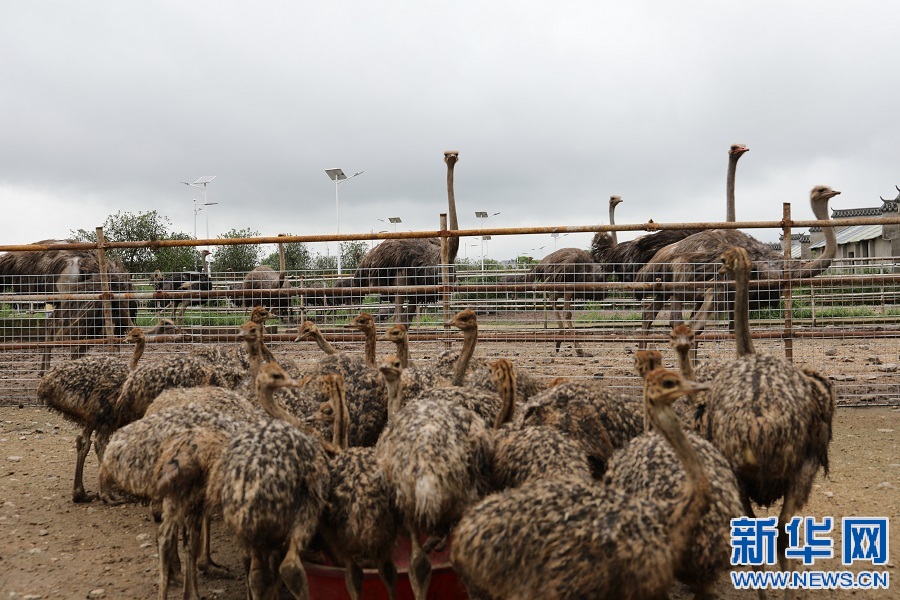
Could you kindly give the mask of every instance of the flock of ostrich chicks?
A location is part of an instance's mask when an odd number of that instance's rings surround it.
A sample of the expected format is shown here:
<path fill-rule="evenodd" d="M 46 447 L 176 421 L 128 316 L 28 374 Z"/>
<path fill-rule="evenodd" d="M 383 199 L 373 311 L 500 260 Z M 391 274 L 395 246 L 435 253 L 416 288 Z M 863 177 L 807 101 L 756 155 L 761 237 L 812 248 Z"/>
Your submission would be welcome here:
<path fill-rule="evenodd" d="M 349 597 L 360 598 L 364 568 L 376 568 L 391 598 L 396 598 L 398 570 L 393 559 L 398 536 L 410 537 L 408 578 L 416 599 L 425 600 L 432 572 L 430 552 L 449 543 L 451 564 L 472 598 L 665 598 L 676 579 L 688 585 L 698 598 L 709 597 L 716 581 L 730 566 L 730 520 L 782 499 L 778 543 L 780 567 L 789 571 L 784 524 L 804 506 L 819 468 L 827 469 L 835 395 L 827 378 L 777 357 L 755 354 L 749 328 L 751 260 L 744 248 L 734 246 L 721 255 L 721 268 L 735 280 L 736 359 L 722 366 L 693 369 L 693 331 L 682 323 L 671 330 L 681 372 L 664 369 L 658 350 L 638 350 L 634 365 L 644 381 L 642 398 L 608 388 L 599 379 L 538 380 L 503 357 L 490 362 L 475 356 L 479 325 L 474 311 L 462 310 L 448 323 L 463 332 L 461 348 L 420 363 L 410 349 L 404 324 L 393 325 L 379 338 L 373 316 L 363 312 L 347 325 L 365 333 L 364 353 L 337 352 L 312 322 L 303 323 L 298 338 L 314 339 L 326 353 L 311 367 L 271 353 L 265 341 L 266 308 L 256 306 L 233 347 L 206 347 L 176 356 L 143 358 L 144 332 L 135 328 L 127 338 L 136 345 L 131 361 L 94 355 L 58 364 L 41 378 L 38 398 L 79 426 L 73 497 L 74 501 L 146 499 L 159 519 L 159 598 L 166 599 L 171 579 L 181 572 L 184 599 L 200 598 L 197 572 L 220 569 L 211 559 L 209 520 L 219 515 L 243 553 L 248 598 L 275 598 L 284 585 L 296 599 L 310 596 L 303 560 L 323 551 L 345 569 Z M 86 493 L 81 474 L 92 442 L 101 463 L 98 495 Z M 396 352 L 378 361 L 377 340 L 393 342 Z"/>

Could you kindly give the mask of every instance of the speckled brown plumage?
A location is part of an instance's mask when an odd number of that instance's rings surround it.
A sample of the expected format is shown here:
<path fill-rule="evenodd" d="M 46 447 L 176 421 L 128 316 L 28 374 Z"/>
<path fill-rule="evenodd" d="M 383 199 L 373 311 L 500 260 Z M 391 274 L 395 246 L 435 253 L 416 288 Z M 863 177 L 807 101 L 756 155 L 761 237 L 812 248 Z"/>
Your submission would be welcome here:
<path fill-rule="evenodd" d="M 526 426 L 520 428 L 504 427 L 495 434 L 495 449 L 491 459 L 490 478 L 492 490 L 500 490 L 517 487 L 531 481 L 569 476 L 588 480 L 592 479 L 591 468 L 583 447 L 555 428 L 542 426 Z"/>
<path fill-rule="evenodd" d="M 694 530 L 686 552 L 675 570 L 676 577 L 691 588 L 701 598 L 710 596 L 712 586 L 720 575 L 730 567 L 731 550 L 730 541 L 730 519 L 739 517 L 743 512 L 737 481 L 724 457 L 708 442 L 692 432 L 686 432 L 686 436 L 696 451 L 710 482 L 709 507 Z M 613 454 L 604 477 L 605 484 L 648 499 L 675 500 L 681 492 L 685 483 L 684 471 L 672 447 L 655 431 L 634 438 L 623 448 Z"/>
<path fill-rule="evenodd" d="M 783 550 L 786 538 L 782 526 L 806 504 L 817 471 L 821 467 L 828 472 L 828 449 L 832 434 L 832 421 L 836 401 L 831 381 L 812 370 L 798 368 L 781 357 L 753 354 L 749 325 L 748 281 L 750 276 L 750 261 L 745 249 L 736 247 L 723 254 L 723 268 L 735 277 L 735 330 L 739 358 L 728 364 L 716 375 L 706 396 L 703 435 L 723 454 L 737 476 L 743 495 L 766 507 L 782 497 L 784 501 L 779 519 L 780 538 L 779 548 Z M 787 565 L 782 553 L 780 558 L 784 569 Z"/>
<path fill-rule="evenodd" d="M 410 564 L 411 583 L 417 599 L 425 599 L 431 570 L 430 562 L 419 541 L 419 534 L 445 536 L 468 507 L 487 491 L 489 463 L 493 448 L 493 439 L 483 422 L 475 413 L 452 403 L 430 398 L 427 391 L 425 396 L 405 406 L 392 416 L 376 446 L 377 459 L 393 489 L 395 503 L 412 542 L 412 556 Z M 399 381 L 400 371 L 392 364 L 382 364 L 381 371 L 394 385 Z"/>
<path fill-rule="evenodd" d="M 235 535 L 249 565 L 248 582 L 250 589 L 261 597 L 269 597 L 276 584 L 278 568 L 286 585 L 296 594 L 298 590 L 306 589 L 306 582 L 299 556 L 313 538 L 325 505 L 330 482 L 328 464 L 318 437 L 277 419 L 262 418 L 246 427 L 232 437 L 210 478 L 213 483 L 210 496 L 219 500 L 222 508 L 223 520 Z"/>
<path fill-rule="evenodd" d="M 332 426 L 334 431 L 332 443 L 343 448 L 341 452 L 330 460 L 330 487 L 325 510 L 321 519 L 320 531 L 328 549 L 345 568 L 348 591 L 352 598 L 359 598 L 362 582 L 361 566 L 376 566 L 392 598 L 396 593 L 396 570 L 392 555 L 401 522 L 393 505 L 393 491 L 383 471 L 377 462 L 373 448 L 345 447 L 340 440 L 346 440 L 345 419 L 349 414 L 340 375 L 332 374 L 321 377 L 323 393 L 330 398 L 328 405 L 317 416 L 324 424 Z"/>
<path fill-rule="evenodd" d="M 94 496 L 86 494 L 83 483 L 83 466 L 90 449 L 92 434 L 97 431 L 96 450 L 101 459 L 109 437 L 114 429 L 112 406 L 130 371 L 135 367 L 145 348 L 145 338 L 142 330 L 134 328 L 125 340 L 135 343 L 135 348 L 130 360 L 123 357 L 90 356 L 64 362 L 52 368 L 43 375 L 38 385 L 37 394 L 38 400 L 71 422 L 81 427 L 82 431 L 76 438 L 76 464 L 73 488 L 73 502 L 90 501 Z"/>
<path fill-rule="evenodd" d="M 667 406 L 676 396 L 696 388 L 675 372 L 659 369 L 650 373 L 645 390 L 656 424 L 676 450 L 688 473 L 687 482 L 675 501 L 635 497 L 615 488 L 597 485 L 582 479 L 565 478 L 541 480 L 489 496 L 468 510 L 454 531 L 451 561 L 473 597 L 533 600 L 548 598 L 613 598 L 627 600 L 666 597 L 680 556 L 689 543 L 689 534 L 706 508 L 708 483 L 698 458 L 680 430 L 676 416 Z"/>
<path fill-rule="evenodd" d="M 594 475 L 600 477 L 605 470 L 607 461 L 614 450 L 623 446 L 627 441 L 643 432 L 643 403 L 638 398 L 612 390 L 600 382 L 592 380 L 569 380 L 538 394 L 522 407 L 521 425 L 541 425 L 553 427 L 564 433 L 581 445 L 588 456 Z"/>

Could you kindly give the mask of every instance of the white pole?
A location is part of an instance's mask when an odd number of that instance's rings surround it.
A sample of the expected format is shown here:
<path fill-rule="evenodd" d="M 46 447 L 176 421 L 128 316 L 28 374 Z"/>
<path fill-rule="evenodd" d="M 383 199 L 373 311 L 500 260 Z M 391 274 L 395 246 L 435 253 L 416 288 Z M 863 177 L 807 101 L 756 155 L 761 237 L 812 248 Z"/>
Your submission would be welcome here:
<path fill-rule="evenodd" d="M 336 207 L 337 229 L 337 234 L 341 233 L 340 232 L 339 199 L 339 180 L 335 179 L 335 197 Z M 342 275 L 342 266 L 341 259 L 340 242 L 338 241 L 337 263 L 338 269 L 338 275 Z"/>

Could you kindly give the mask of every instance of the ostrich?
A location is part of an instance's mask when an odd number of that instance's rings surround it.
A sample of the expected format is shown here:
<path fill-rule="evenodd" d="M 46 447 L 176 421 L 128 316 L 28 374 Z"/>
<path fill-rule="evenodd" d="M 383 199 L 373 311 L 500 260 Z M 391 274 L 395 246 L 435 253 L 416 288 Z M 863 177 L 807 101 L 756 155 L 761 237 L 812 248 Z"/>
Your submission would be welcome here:
<path fill-rule="evenodd" d="M 695 335 L 699 335 L 705 327 L 717 295 L 714 291 L 697 284 L 712 280 L 718 273 L 718 257 L 730 247 L 739 246 L 746 249 L 754 266 L 752 280 L 761 280 L 748 291 L 751 310 L 776 305 L 781 299 L 781 279 L 785 278 L 783 257 L 765 244 L 737 229 L 702 231 L 663 248 L 638 272 L 635 280 L 642 283 L 665 282 L 678 284 L 680 288 L 665 294 L 654 293 L 652 302 L 645 303 L 642 313 L 641 340 L 638 347 L 646 346 L 646 335 L 657 315 L 663 307 L 667 297 L 671 297 L 671 327 L 677 326 L 676 317 L 681 314 L 682 306 L 703 303 L 693 316 L 691 325 Z M 829 267 L 837 251 L 837 241 L 832 227 L 823 227 L 825 242 L 824 254 L 813 259 L 800 262 L 795 277 L 808 278 L 821 274 Z M 841 193 L 826 186 L 815 186 L 810 193 L 810 201 L 813 212 L 818 220 L 829 220 L 828 200 Z"/>
<path fill-rule="evenodd" d="M 76 463 L 73 490 L 73 502 L 89 502 L 97 496 L 86 494 L 83 483 L 83 473 L 84 463 L 91 446 L 91 437 L 94 431 L 98 432 L 95 450 L 101 459 L 109 434 L 110 408 L 129 372 L 134 370 L 145 349 L 146 340 L 142 329 L 133 328 L 125 341 L 135 343 L 134 351 L 129 363 L 119 357 L 89 356 L 65 362 L 53 367 L 42 376 L 37 389 L 38 400 L 83 429 L 76 439 Z"/>
<path fill-rule="evenodd" d="M 394 501 L 411 541 L 410 580 L 416 600 L 425 600 L 431 576 L 431 563 L 419 537 L 423 533 L 434 539 L 444 538 L 470 505 L 487 491 L 489 462 L 493 446 L 492 436 L 476 414 L 456 404 L 432 399 L 426 396 L 406 405 L 391 418 L 375 448 L 377 459 L 394 491 Z M 388 383 L 392 404 L 401 390 L 400 371 L 395 360 L 381 365 L 380 369 Z"/>
<path fill-rule="evenodd" d="M 811 369 L 802 369 L 779 357 L 755 354 L 749 328 L 749 283 L 752 269 L 749 253 L 742 247 L 733 247 L 722 255 L 723 269 L 735 278 L 735 332 L 738 357 L 719 371 L 712 381 L 706 396 L 705 426 L 701 432 L 725 457 L 738 479 L 746 514 L 753 517 L 750 499 L 765 507 L 783 497 L 783 503 L 778 522 L 779 561 L 783 570 L 789 570 L 784 551 L 787 542 L 784 526 L 806 503 L 816 474 L 820 467 L 828 474 L 828 449 L 832 435 L 832 420 L 836 401 L 831 381 Z"/>
<path fill-rule="evenodd" d="M 364 354 L 366 363 L 374 368 L 376 366 L 376 348 L 377 334 L 375 320 L 370 313 L 364 312 L 358 315 L 344 326 L 350 328 L 363 332 L 365 344 L 364 349 Z"/>
<path fill-rule="evenodd" d="M 469 509 L 455 528 L 451 560 L 472 597 L 537 599 L 544 598 L 660 598 L 666 595 L 684 551 L 689 547 L 691 535 L 708 506 L 709 482 L 696 452 L 681 431 L 676 416 L 669 406 L 676 397 L 697 391 L 701 385 L 685 380 L 677 373 L 659 368 L 649 374 L 643 391 L 656 427 L 673 448 L 685 471 L 685 480 L 673 499 L 649 498 L 633 495 L 615 487 L 599 486 L 581 479 L 565 478 L 542 480 L 491 495 Z"/>
<path fill-rule="evenodd" d="M 335 287 L 435 286 L 441 284 L 441 242 L 437 239 L 390 239 L 382 242 L 364 256 L 352 277 L 335 283 Z M 440 297 L 435 293 L 407 294 L 398 292 L 393 294 L 395 322 L 409 326 L 416 315 L 419 306 L 437 301 Z M 458 223 L 453 182 L 455 165 L 458 161 L 458 151 L 446 151 L 443 156 L 447 166 L 448 230 L 458 230 Z M 450 237 L 447 242 L 449 246 L 448 262 L 451 266 L 455 264 L 459 246 L 459 237 Z M 338 298 L 359 298 L 358 294 L 339 290 L 335 292 Z"/>
<path fill-rule="evenodd" d="M 601 477 L 606 468 L 606 464 L 614 450 L 623 446 L 629 440 L 643 432 L 643 404 L 639 398 L 616 392 L 596 380 L 568 380 L 560 383 L 538 394 L 523 405 L 520 418 L 515 422 L 521 426 L 544 426 L 553 427 L 581 445 L 589 460 L 594 477 Z"/>
<path fill-rule="evenodd" d="M 208 274 L 200 272 L 181 272 L 163 273 L 157 269 L 151 276 L 151 283 L 156 293 L 176 291 L 212 291 L 212 284 Z M 170 300 L 165 308 L 172 306 L 172 318 L 177 328 L 181 326 L 186 308 L 190 303 L 199 301 L 186 298 L 175 300 Z"/>
<path fill-rule="evenodd" d="M 233 412 L 224 412 L 213 388 L 196 388 L 193 393 L 196 397 L 195 401 L 180 408 L 171 408 L 159 414 L 165 419 L 178 421 L 186 416 L 197 415 L 191 427 L 177 430 L 160 443 L 152 444 L 153 437 L 144 441 L 144 446 L 151 445 L 138 472 L 146 477 L 144 466 L 149 463 L 153 469 L 149 484 L 155 498 L 163 502 L 162 523 L 159 531 L 160 599 L 165 599 L 169 573 L 174 571 L 175 546 L 178 528 L 185 529 L 186 566 L 184 573 L 185 598 L 197 598 L 196 563 L 202 541 L 209 550 L 208 527 L 208 514 L 218 508 L 218 496 L 210 493 L 213 488 L 220 492 L 212 474 L 217 468 L 218 462 L 226 452 L 232 438 L 238 436 L 261 417 L 260 413 L 241 409 Z M 276 389 L 298 385 L 278 365 L 270 364 L 262 368 L 256 380 L 257 395 L 264 410 L 277 420 L 285 416 L 272 399 Z M 215 419 L 209 420 L 210 413 L 219 413 Z M 291 423 L 302 426 L 298 421 L 292 419 Z M 201 541 L 201 533 L 205 528 L 205 534 Z M 160 427 L 164 432 L 168 427 Z"/>
<path fill-rule="evenodd" d="M 676 567 L 675 576 L 693 590 L 696 598 L 711 598 L 713 585 L 721 573 L 730 568 L 730 521 L 743 513 L 737 480 L 723 457 L 709 442 L 692 432 L 686 432 L 687 440 L 697 453 L 710 482 L 709 497 L 709 508 L 694 529 L 685 552 Z M 613 454 L 603 484 L 620 489 L 631 495 L 649 499 L 676 500 L 685 482 L 685 473 L 674 450 L 660 434 L 651 431 L 633 439 L 622 449 Z"/>
<path fill-rule="evenodd" d="M 258 394 L 266 412 L 278 418 L 264 418 L 251 423 L 232 436 L 209 476 L 210 485 L 206 495 L 222 510 L 223 519 L 236 536 L 244 556 L 249 596 L 253 598 L 274 598 L 279 577 L 296 598 L 308 598 L 308 585 L 300 556 L 312 540 L 326 505 L 330 481 L 328 462 L 325 452 L 334 448 L 296 418 L 275 403 L 270 394 Z M 286 373 L 275 364 L 266 364 L 261 373 L 276 371 L 285 379 L 284 385 L 300 385 L 295 381 L 287 382 Z"/>
<path fill-rule="evenodd" d="M 732 144 L 728 152 L 729 159 L 728 166 L 726 188 L 727 207 L 726 216 L 726 222 L 736 222 L 734 188 L 737 162 L 743 154 L 749 151 L 748 147 L 742 144 Z"/>
<path fill-rule="evenodd" d="M 329 551 L 344 565 L 346 585 L 351 598 L 356 600 L 360 598 L 363 575 L 359 562 L 363 561 L 375 564 L 392 600 L 396 599 L 397 569 L 391 557 L 399 529 L 399 519 L 393 507 L 392 492 L 384 473 L 378 465 L 372 448 L 348 448 L 349 432 L 349 415 L 342 378 L 337 373 L 321 377 L 322 388 L 329 401 L 315 417 L 333 427 L 332 443 L 341 450 L 330 462 L 330 475 L 331 485 L 319 529 Z"/>
<path fill-rule="evenodd" d="M 574 332 L 574 325 L 572 321 L 572 301 L 576 299 L 599 301 L 605 297 L 605 293 L 601 290 L 576 291 L 565 286 L 578 284 L 597 283 L 605 281 L 606 273 L 602 265 L 598 264 L 590 252 L 577 248 L 561 248 L 547 255 L 525 274 L 509 276 L 504 279 L 504 283 L 527 283 L 542 282 L 562 285 L 564 289 L 560 292 L 551 291 L 551 303 L 556 314 L 559 328 L 562 332 L 571 331 L 573 338 L 573 347 L 578 357 L 589 356 L 582 348 Z M 558 340 L 554 346 L 558 353 L 563 340 Z M 558 302 L 558 296 L 562 296 L 561 311 Z"/>
<path fill-rule="evenodd" d="M 251 294 L 235 299 L 235 304 L 242 307 L 261 305 L 268 307 L 275 313 L 286 319 L 290 318 L 291 300 L 290 296 L 270 294 L 265 293 L 271 290 L 285 289 L 290 287 L 284 279 L 284 272 L 279 273 L 267 265 L 261 265 L 246 274 L 243 280 L 236 289 L 253 291 Z"/>

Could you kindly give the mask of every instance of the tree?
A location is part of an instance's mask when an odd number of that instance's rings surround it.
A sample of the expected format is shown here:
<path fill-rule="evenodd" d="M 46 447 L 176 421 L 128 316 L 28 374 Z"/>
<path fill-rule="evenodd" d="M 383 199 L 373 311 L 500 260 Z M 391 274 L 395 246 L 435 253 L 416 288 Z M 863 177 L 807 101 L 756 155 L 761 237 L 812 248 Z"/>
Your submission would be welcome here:
<path fill-rule="evenodd" d="M 188 234 L 170 231 L 171 224 L 168 218 L 159 214 L 155 211 L 133 213 L 120 211 L 107 217 L 102 227 L 107 241 L 121 242 L 128 241 L 151 241 L 175 239 L 182 240 L 194 238 Z M 150 273 L 158 269 L 162 271 L 177 271 L 193 269 L 199 261 L 199 252 L 193 247 L 176 247 L 155 249 L 145 247 L 141 248 L 117 248 L 108 250 L 109 255 L 119 258 L 130 273 Z M 96 232 L 79 229 L 70 232 L 72 238 L 78 241 L 97 242 Z"/>
<path fill-rule="evenodd" d="M 285 268 L 289 271 L 300 271 L 312 269 L 314 263 L 314 259 L 312 254 L 306 244 L 301 242 L 283 243 L 285 258 Z M 273 252 L 261 262 L 277 271 L 280 270 L 280 258 L 278 252 Z"/>
<path fill-rule="evenodd" d="M 341 267 L 350 270 L 355 270 L 369 249 L 366 242 L 359 240 L 340 243 L 339 247 L 341 254 Z"/>
<path fill-rule="evenodd" d="M 261 244 L 243 244 L 241 245 L 228 245 L 218 246 L 213 255 L 212 270 L 219 272 L 243 272 L 250 271 L 258 265 L 262 251 Z M 218 239 L 258 237 L 261 233 L 248 229 L 239 230 L 233 229 L 217 236 Z"/>

